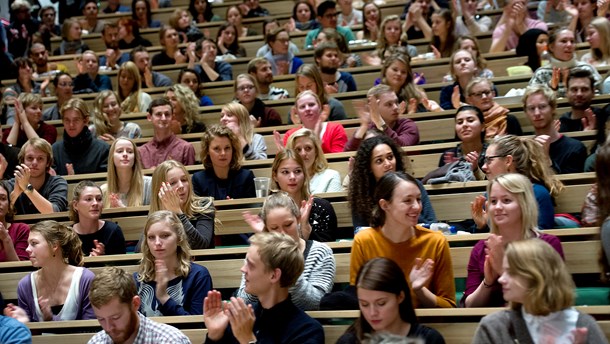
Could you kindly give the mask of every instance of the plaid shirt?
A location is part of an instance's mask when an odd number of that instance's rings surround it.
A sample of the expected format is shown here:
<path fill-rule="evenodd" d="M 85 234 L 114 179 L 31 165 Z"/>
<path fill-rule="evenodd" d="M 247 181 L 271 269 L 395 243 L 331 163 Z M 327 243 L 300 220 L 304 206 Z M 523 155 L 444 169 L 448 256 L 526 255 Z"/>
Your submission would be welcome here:
<path fill-rule="evenodd" d="M 179 330 L 169 325 L 153 321 L 138 312 L 139 322 L 139 327 L 137 335 L 134 341 L 134 344 L 157 344 L 161 343 L 168 344 L 192 344 L 188 337 Z M 112 340 L 104 330 L 99 332 L 89 340 L 88 344 L 113 344 Z"/>

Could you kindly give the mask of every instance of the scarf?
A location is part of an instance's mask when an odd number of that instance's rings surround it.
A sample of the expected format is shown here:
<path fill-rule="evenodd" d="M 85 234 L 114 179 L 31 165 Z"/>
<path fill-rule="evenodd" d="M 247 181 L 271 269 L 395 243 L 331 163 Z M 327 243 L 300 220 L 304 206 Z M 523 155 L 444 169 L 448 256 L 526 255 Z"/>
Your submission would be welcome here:
<path fill-rule="evenodd" d="M 566 68 L 572 68 L 578 65 L 575 58 L 573 57 L 571 60 L 567 61 L 562 61 L 557 59 L 551 55 L 551 66 L 553 67 Z"/>
<path fill-rule="evenodd" d="M 498 135 L 502 135 L 506 134 L 507 126 L 507 120 L 506 120 L 509 110 L 505 108 L 501 107 L 494 102 L 494 106 L 489 110 L 484 112 L 484 117 L 485 135 L 486 141 L 491 140 Z M 493 113 L 492 113 L 491 109 L 494 109 Z"/>
<path fill-rule="evenodd" d="M 68 41 L 62 40 L 62 41 L 59 48 L 60 49 L 60 53 L 61 55 L 74 54 L 78 54 L 82 53 L 82 42 L 81 40 L 75 41 Z"/>
<path fill-rule="evenodd" d="M 89 148 L 93 140 L 93 137 L 88 127 L 86 125 L 79 135 L 73 138 L 68 135 L 65 130 L 63 134 L 64 146 L 67 152 L 76 154 L 81 155 L 85 153 Z"/>

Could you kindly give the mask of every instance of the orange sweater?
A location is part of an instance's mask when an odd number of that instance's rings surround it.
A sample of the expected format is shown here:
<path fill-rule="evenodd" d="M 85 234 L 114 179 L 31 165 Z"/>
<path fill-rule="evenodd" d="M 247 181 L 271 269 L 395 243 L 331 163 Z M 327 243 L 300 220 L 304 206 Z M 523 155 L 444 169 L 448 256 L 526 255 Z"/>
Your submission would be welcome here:
<path fill-rule="evenodd" d="M 433 275 L 426 286 L 430 291 L 436 295 L 438 307 L 448 308 L 456 307 L 454 276 L 449 246 L 443 234 L 416 225 L 414 237 L 402 243 L 393 243 L 383 236 L 380 228 L 367 228 L 357 233 L 352 246 L 350 258 L 350 284 L 355 285 L 358 271 L 365 262 L 372 258 L 383 257 L 394 260 L 402 269 L 408 281 L 410 273 L 416 258 L 424 260 L 429 258 L 434 261 L 434 268 Z M 414 308 L 419 308 L 419 303 L 412 289 L 411 294 Z"/>

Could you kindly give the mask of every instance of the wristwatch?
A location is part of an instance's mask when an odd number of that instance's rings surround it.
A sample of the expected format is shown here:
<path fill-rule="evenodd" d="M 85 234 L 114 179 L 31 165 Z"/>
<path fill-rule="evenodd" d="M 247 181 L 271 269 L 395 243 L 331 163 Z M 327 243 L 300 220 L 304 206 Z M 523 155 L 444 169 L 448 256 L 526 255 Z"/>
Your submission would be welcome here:
<path fill-rule="evenodd" d="M 29 193 L 33 191 L 34 189 L 33 185 L 30 183 L 25 187 L 27 188 L 23 191 L 26 193 Z"/>

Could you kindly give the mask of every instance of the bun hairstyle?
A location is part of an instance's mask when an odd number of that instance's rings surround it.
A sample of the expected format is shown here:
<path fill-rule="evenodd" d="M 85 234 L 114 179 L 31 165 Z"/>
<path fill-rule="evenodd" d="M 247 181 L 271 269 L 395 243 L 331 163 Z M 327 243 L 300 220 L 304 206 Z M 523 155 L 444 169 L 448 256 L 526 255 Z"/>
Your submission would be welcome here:
<path fill-rule="evenodd" d="M 39 232 L 51 247 L 59 246 L 60 251 L 54 254 L 54 255 L 60 252 L 65 262 L 70 265 L 77 266 L 82 266 L 84 263 L 84 257 L 82 249 L 82 243 L 79 237 L 70 227 L 53 220 L 46 220 L 37 223 L 30 228 L 30 232 Z"/>

